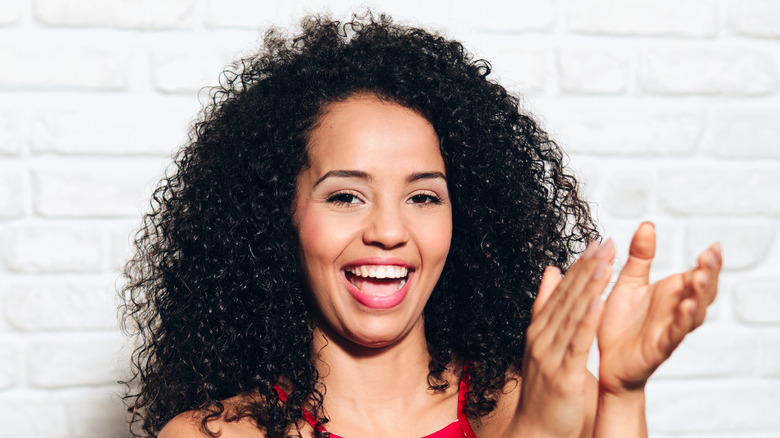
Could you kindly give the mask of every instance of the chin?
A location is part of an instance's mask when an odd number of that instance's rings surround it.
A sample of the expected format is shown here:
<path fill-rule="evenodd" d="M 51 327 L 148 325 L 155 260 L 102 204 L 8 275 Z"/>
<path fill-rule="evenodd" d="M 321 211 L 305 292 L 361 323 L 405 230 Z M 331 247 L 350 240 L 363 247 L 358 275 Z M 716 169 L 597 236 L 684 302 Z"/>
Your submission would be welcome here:
<path fill-rule="evenodd" d="M 349 326 L 345 331 L 339 331 L 338 335 L 347 341 L 360 347 L 377 349 L 384 348 L 397 344 L 403 340 L 411 333 L 415 331 L 415 327 L 423 321 L 420 318 L 420 322 L 408 325 L 388 324 L 389 321 L 372 321 L 355 325 L 356 330 L 350 330 Z"/>

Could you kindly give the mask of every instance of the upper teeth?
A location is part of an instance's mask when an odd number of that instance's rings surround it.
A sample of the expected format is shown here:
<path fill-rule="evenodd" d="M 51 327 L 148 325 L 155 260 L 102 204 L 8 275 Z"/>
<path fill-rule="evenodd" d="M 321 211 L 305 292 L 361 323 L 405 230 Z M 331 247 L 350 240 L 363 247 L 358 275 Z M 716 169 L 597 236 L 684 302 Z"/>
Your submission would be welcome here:
<path fill-rule="evenodd" d="M 401 278 L 406 277 L 408 273 L 408 269 L 404 267 L 394 266 L 387 266 L 369 265 L 367 266 L 356 266 L 348 268 L 345 270 L 357 276 L 376 278 Z"/>

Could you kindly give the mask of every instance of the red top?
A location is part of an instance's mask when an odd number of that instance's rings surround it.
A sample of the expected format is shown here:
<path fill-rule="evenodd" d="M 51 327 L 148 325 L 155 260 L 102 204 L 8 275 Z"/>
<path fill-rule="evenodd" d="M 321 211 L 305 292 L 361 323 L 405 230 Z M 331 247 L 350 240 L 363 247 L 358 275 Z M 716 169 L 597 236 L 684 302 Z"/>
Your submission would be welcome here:
<path fill-rule="evenodd" d="M 466 395 L 470 382 L 470 376 L 468 375 L 466 367 L 464 367 L 459 386 L 457 419 L 447 426 L 431 434 L 427 435 L 421 438 L 476 438 L 474 433 L 463 410 L 466 400 Z M 308 411 L 304 411 L 303 415 L 305 419 L 314 429 L 320 436 L 332 438 L 343 438 L 335 434 L 328 432 L 322 424 Z M 287 401 L 287 394 L 274 384 L 274 388 L 283 402 Z"/>

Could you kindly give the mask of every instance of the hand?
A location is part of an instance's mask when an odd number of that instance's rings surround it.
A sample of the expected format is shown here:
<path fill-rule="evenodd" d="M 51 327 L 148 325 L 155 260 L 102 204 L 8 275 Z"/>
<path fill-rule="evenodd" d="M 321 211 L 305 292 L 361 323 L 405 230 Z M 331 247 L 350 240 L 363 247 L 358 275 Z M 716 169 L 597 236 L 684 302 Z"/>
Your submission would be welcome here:
<path fill-rule="evenodd" d="M 698 266 L 685 272 L 671 276 L 649 285 L 649 273 L 655 250 L 655 232 L 652 223 L 643 223 L 636 232 L 630 246 L 629 257 L 605 305 L 598 333 L 598 343 L 600 352 L 599 385 L 601 391 L 617 395 L 636 390 L 643 390 L 648 379 L 658 366 L 666 360 L 687 334 L 703 323 L 707 307 L 713 302 L 717 292 L 718 275 L 722 264 L 720 245 L 716 243 L 698 257 Z"/>
<path fill-rule="evenodd" d="M 587 357 L 599 323 L 603 304 L 600 297 L 612 275 L 610 265 L 615 253 L 613 242 L 609 240 L 603 245 L 591 244 L 563 278 L 557 268 L 548 267 L 545 271 L 533 308 L 533 317 L 527 332 L 526 348 L 524 353 L 519 410 L 516 416 L 516 436 L 577 437 L 582 434 L 586 420 L 586 414 L 595 403 L 595 391 L 588 392 L 588 379 L 594 379 L 586 367 Z"/>

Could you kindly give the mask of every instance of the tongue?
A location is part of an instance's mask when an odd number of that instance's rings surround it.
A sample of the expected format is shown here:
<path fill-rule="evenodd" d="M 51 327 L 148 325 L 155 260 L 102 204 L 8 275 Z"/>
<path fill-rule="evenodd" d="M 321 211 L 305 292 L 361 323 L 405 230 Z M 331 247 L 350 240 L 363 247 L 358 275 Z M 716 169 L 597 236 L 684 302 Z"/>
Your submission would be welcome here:
<path fill-rule="evenodd" d="M 381 279 L 371 278 L 353 277 L 352 282 L 360 291 L 366 294 L 376 296 L 389 296 L 399 290 L 400 279 Z"/>

